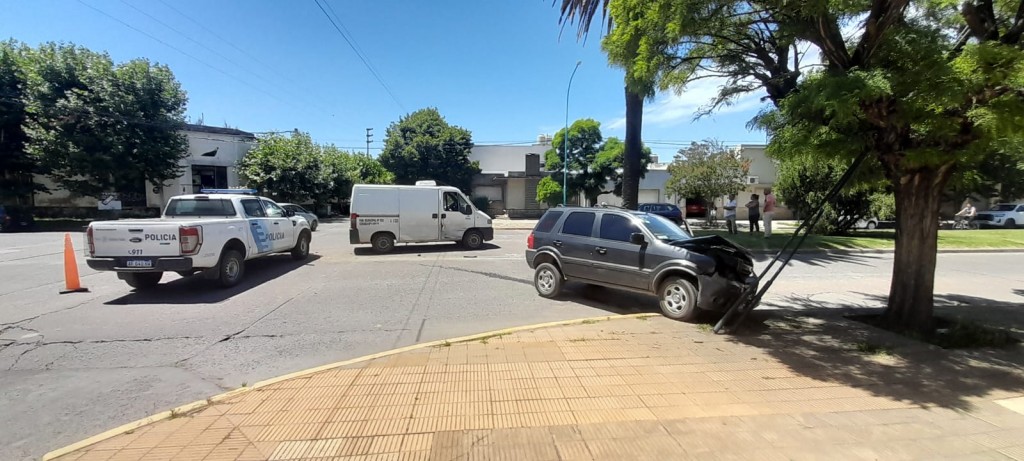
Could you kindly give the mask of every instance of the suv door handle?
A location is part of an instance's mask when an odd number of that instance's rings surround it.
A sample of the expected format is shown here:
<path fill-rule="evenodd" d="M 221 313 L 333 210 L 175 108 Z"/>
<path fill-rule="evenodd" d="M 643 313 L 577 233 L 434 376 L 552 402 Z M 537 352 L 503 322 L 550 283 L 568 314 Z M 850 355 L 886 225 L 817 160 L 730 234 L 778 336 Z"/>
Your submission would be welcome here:
<path fill-rule="evenodd" d="M 557 247 L 561 247 L 563 244 L 563 242 L 559 240 L 554 240 L 552 243 L 553 245 Z"/>
<path fill-rule="evenodd" d="M 607 249 L 602 247 L 596 247 L 595 250 L 597 253 L 603 255 L 607 253 Z"/>
<path fill-rule="evenodd" d="M 259 224 L 258 222 L 254 221 L 252 223 L 251 221 L 251 226 L 258 226 Z"/>

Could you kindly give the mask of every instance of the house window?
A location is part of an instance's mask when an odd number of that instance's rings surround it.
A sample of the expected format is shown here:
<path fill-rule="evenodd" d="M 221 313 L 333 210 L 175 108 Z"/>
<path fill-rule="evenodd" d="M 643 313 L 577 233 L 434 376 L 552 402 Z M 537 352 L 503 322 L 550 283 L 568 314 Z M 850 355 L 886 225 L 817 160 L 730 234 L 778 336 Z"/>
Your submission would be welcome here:
<path fill-rule="evenodd" d="M 205 188 L 212 189 L 225 189 L 229 188 L 227 177 L 227 167 L 223 166 L 191 165 L 192 173 L 193 193 L 200 193 L 200 190 Z"/>

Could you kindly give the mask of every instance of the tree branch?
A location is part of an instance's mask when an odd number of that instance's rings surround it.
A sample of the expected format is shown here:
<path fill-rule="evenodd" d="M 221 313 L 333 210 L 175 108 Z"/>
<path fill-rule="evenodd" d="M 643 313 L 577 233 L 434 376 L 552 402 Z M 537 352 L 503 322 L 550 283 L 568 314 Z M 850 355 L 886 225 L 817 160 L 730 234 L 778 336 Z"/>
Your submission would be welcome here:
<path fill-rule="evenodd" d="M 863 67 L 868 66 L 874 53 L 882 42 L 885 34 L 898 22 L 902 20 L 906 8 L 910 0 L 874 0 L 868 17 L 865 21 L 865 31 L 852 57 L 852 65 Z"/>

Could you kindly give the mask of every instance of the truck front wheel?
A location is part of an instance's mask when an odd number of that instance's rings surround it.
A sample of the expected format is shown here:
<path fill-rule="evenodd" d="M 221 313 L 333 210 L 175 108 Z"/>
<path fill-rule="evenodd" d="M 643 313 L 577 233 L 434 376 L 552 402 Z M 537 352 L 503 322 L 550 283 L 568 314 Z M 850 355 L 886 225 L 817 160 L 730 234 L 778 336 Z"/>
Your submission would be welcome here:
<path fill-rule="evenodd" d="M 127 273 L 124 277 L 125 282 L 130 286 L 140 291 L 152 289 L 157 286 L 163 276 L 163 272 L 142 272 L 138 273 Z"/>
<path fill-rule="evenodd" d="M 291 251 L 292 258 L 296 260 L 306 260 L 309 254 L 311 236 L 309 231 L 303 230 L 299 236 L 295 246 Z"/>
<path fill-rule="evenodd" d="M 223 253 L 219 267 L 219 283 L 221 287 L 226 288 L 232 287 L 238 284 L 242 279 L 245 269 L 245 264 L 244 257 L 236 250 L 228 250 Z"/>

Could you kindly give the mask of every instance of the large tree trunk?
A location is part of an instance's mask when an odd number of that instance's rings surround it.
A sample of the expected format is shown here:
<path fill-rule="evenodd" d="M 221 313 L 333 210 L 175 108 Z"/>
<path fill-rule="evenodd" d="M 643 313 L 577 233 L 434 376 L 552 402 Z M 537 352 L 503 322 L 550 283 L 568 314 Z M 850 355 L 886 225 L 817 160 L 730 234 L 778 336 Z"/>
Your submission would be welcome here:
<path fill-rule="evenodd" d="M 941 194 L 951 175 L 952 164 L 936 168 L 924 168 L 906 172 L 893 177 L 896 207 L 896 234 L 893 272 L 887 308 L 883 315 L 883 322 L 889 328 L 900 331 L 909 331 L 928 334 L 933 331 L 933 310 L 934 276 L 937 258 L 937 237 Z"/>
<path fill-rule="evenodd" d="M 644 99 L 643 95 L 631 92 L 627 87 L 625 91 L 626 109 L 626 120 L 625 145 L 623 157 L 622 196 L 622 203 L 625 208 L 635 210 L 638 205 L 638 199 L 642 151 L 642 143 L 641 136 Z"/>

